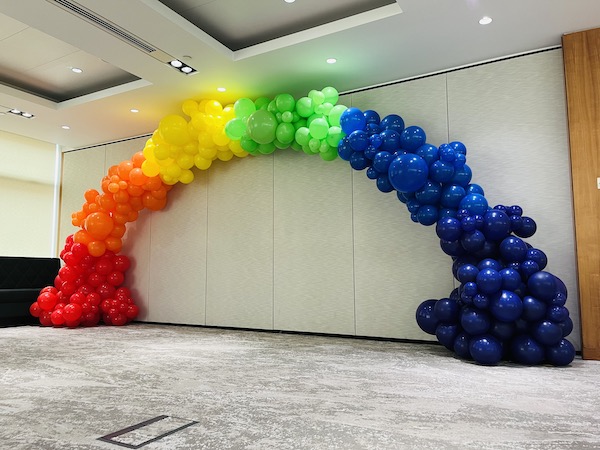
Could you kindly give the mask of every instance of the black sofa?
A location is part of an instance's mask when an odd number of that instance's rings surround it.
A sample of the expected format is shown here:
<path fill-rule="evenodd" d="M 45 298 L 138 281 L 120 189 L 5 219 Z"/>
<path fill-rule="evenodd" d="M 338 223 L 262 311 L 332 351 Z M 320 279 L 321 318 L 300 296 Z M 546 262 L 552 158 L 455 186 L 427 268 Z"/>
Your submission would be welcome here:
<path fill-rule="evenodd" d="M 35 302 L 40 291 L 44 287 L 53 284 L 60 267 L 60 258 L 28 257 L 14 257 L 0 256 L 0 326 L 8 326 L 38 323 L 38 319 L 32 317 L 29 312 L 30 305 Z"/>

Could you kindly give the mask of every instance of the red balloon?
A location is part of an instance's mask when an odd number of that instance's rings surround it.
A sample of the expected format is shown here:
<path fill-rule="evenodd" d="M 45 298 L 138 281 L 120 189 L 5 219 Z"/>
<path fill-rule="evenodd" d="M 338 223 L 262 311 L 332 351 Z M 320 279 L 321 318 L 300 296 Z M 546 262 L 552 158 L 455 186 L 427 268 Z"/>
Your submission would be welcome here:
<path fill-rule="evenodd" d="M 91 293 L 95 292 L 95 290 L 93 286 L 89 284 L 82 284 L 77 290 L 77 292 L 79 292 L 85 295 L 86 296 L 90 294 Z"/>
<path fill-rule="evenodd" d="M 68 327 L 69 326 L 69 322 L 73 323 L 80 320 L 83 311 L 81 305 L 74 303 L 70 303 L 65 306 L 63 310 L 63 316 Z"/>
<path fill-rule="evenodd" d="M 86 296 L 86 301 L 92 305 L 95 306 L 101 305 L 100 304 L 102 300 L 101 295 L 96 292 L 92 292 Z"/>
<path fill-rule="evenodd" d="M 51 316 L 51 312 L 49 311 L 42 311 L 39 317 L 40 324 L 43 326 L 52 326 Z"/>
<path fill-rule="evenodd" d="M 133 320 L 134 319 L 138 316 L 139 312 L 139 308 L 138 306 L 134 304 L 129 304 L 128 307 L 126 314 L 126 315 L 129 320 Z"/>
<path fill-rule="evenodd" d="M 76 271 L 70 266 L 66 265 L 68 266 L 64 266 L 59 269 L 58 274 L 63 281 L 68 281 L 73 282 L 77 279 L 78 275 Z"/>
<path fill-rule="evenodd" d="M 90 327 L 95 326 L 99 323 L 100 319 L 100 315 L 97 313 L 90 312 L 88 313 L 83 314 L 81 321 L 81 325 L 85 327 Z"/>
<path fill-rule="evenodd" d="M 75 292 L 75 293 L 71 295 L 69 299 L 69 303 L 79 304 L 80 305 L 86 301 L 86 295 L 80 292 Z"/>
<path fill-rule="evenodd" d="M 63 294 L 68 297 L 74 293 L 77 289 L 77 285 L 74 282 L 64 281 L 61 285 L 60 289 Z"/>
<path fill-rule="evenodd" d="M 108 283 L 114 286 L 118 286 L 121 285 L 124 281 L 124 276 L 122 272 L 118 271 L 114 271 L 107 275 L 106 280 Z"/>
<path fill-rule="evenodd" d="M 52 312 L 50 317 L 51 321 L 54 326 L 60 326 L 64 325 L 65 321 L 65 319 L 63 315 L 63 310 L 61 309 L 57 309 Z"/>
<path fill-rule="evenodd" d="M 116 255 L 113 262 L 114 264 L 114 269 L 118 271 L 124 272 L 128 270 L 129 269 L 131 265 L 130 260 L 127 256 L 123 255 Z"/>
<path fill-rule="evenodd" d="M 126 315 L 121 313 L 117 313 L 116 315 L 109 315 L 110 320 L 110 324 L 117 326 L 121 326 L 126 324 L 127 323 L 127 319 Z"/>
<path fill-rule="evenodd" d="M 96 291 L 103 299 L 112 298 L 114 297 L 115 291 L 115 287 L 107 282 L 103 282 L 100 286 L 97 287 Z"/>
<path fill-rule="evenodd" d="M 92 272 L 88 277 L 87 282 L 92 286 L 96 288 L 106 281 L 106 277 L 96 272 Z"/>
<path fill-rule="evenodd" d="M 40 293 L 46 292 L 50 292 L 57 295 L 58 291 L 55 286 L 47 286 L 42 289 L 41 289 Z"/>
<path fill-rule="evenodd" d="M 29 311 L 32 316 L 38 318 L 42 312 L 43 311 L 39 305 L 37 301 L 30 305 Z"/>
<path fill-rule="evenodd" d="M 50 292 L 42 292 L 37 298 L 37 303 L 40 308 L 45 311 L 52 311 L 56 304 L 58 303 L 59 299 L 57 295 Z"/>
<path fill-rule="evenodd" d="M 105 258 L 101 258 L 97 261 L 95 266 L 96 272 L 102 275 L 107 275 L 112 272 L 113 272 L 114 268 L 114 265 L 110 258 L 103 257 Z"/>
<path fill-rule="evenodd" d="M 74 243 L 71 248 L 71 252 L 78 260 L 82 260 L 85 257 L 89 255 L 87 248 L 87 246 L 82 243 Z"/>

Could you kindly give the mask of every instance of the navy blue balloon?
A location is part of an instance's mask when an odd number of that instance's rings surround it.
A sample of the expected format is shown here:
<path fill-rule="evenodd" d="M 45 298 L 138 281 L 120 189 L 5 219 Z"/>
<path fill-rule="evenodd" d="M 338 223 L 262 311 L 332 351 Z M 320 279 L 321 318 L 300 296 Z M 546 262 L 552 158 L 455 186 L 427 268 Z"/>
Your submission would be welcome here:
<path fill-rule="evenodd" d="M 511 231 L 513 231 L 513 232 L 518 230 L 522 227 L 523 221 L 521 216 L 520 216 L 513 215 L 509 216 L 511 224 Z"/>
<path fill-rule="evenodd" d="M 390 129 L 400 133 L 404 130 L 405 124 L 403 119 L 398 115 L 394 114 L 390 114 L 385 117 L 381 120 L 380 125 L 383 129 Z"/>
<path fill-rule="evenodd" d="M 350 159 L 354 151 L 350 145 L 347 136 L 342 139 L 341 139 L 339 144 L 338 145 L 338 153 L 341 159 L 346 161 L 350 161 Z"/>
<path fill-rule="evenodd" d="M 435 317 L 434 312 L 434 307 L 437 301 L 433 299 L 423 301 L 417 308 L 416 313 L 416 321 L 418 325 L 424 332 L 429 334 L 434 335 L 439 322 Z"/>
<path fill-rule="evenodd" d="M 472 178 L 472 171 L 468 165 L 463 164 L 460 168 L 456 169 L 453 177 L 450 182 L 464 187 L 468 186 Z"/>
<path fill-rule="evenodd" d="M 477 308 L 480 309 L 487 309 L 489 306 L 490 301 L 488 296 L 484 294 L 478 293 L 472 297 L 472 305 Z"/>
<path fill-rule="evenodd" d="M 518 289 L 522 281 L 520 273 L 516 270 L 511 268 L 505 268 L 499 271 L 502 278 L 502 289 L 512 291 Z"/>
<path fill-rule="evenodd" d="M 551 321 L 546 320 L 537 323 L 533 325 L 531 329 L 531 333 L 534 339 L 541 344 L 546 346 L 550 346 L 558 344 L 563 337 L 562 333 L 562 329 L 556 324 Z"/>
<path fill-rule="evenodd" d="M 382 131 L 379 135 L 382 141 L 380 149 L 393 153 L 400 149 L 400 144 L 401 142 L 400 135 L 397 131 L 389 129 L 391 130 L 386 130 Z"/>
<path fill-rule="evenodd" d="M 340 117 L 340 125 L 343 131 L 346 135 L 350 135 L 353 131 L 360 130 L 364 130 L 366 125 L 366 120 L 363 113 L 360 109 L 354 107 L 350 107 L 343 112 Z"/>
<path fill-rule="evenodd" d="M 438 221 L 439 215 L 437 207 L 432 205 L 422 205 L 417 212 L 417 219 L 419 223 L 426 226 L 430 226 L 434 224 Z"/>
<path fill-rule="evenodd" d="M 564 306 L 566 302 L 567 298 L 562 292 L 557 292 L 553 299 L 548 302 L 549 305 L 556 306 Z"/>
<path fill-rule="evenodd" d="M 575 355 L 575 350 L 573 345 L 567 339 L 562 339 L 558 344 L 551 346 L 546 349 L 546 358 L 549 363 L 555 366 L 566 366 L 570 364 L 574 359 Z"/>
<path fill-rule="evenodd" d="M 380 149 L 375 147 L 371 144 L 369 144 L 363 153 L 365 157 L 371 160 L 375 159 L 376 154 L 380 152 L 381 151 Z"/>
<path fill-rule="evenodd" d="M 471 264 L 464 264 L 457 269 L 456 279 L 462 283 L 471 282 L 475 282 L 477 275 L 479 271 L 475 265 Z"/>
<path fill-rule="evenodd" d="M 441 161 L 442 160 L 437 160 L 430 164 L 430 178 L 434 181 L 441 183 L 447 183 L 451 181 L 454 175 L 455 169 L 453 164 Z"/>
<path fill-rule="evenodd" d="M 384 193 L 388 193 L 393 191 L 394 189 L 390 182 L 388 177 L 387 174 L 382 174 L 377 178 L 376 185 L 378 189 L 378 190 Z"/>
<path fill-rule="evenodd" d="M 519 266 L 519 271 L 524 279 L 526 280 L 531 276 L 536 273 L 540 271 L 540 269 L 538 265 L 535 261 L 530 260 L 526 260 L 522 262 L 521 262 Z"/>
<path fill-rule="evenodd" d="M 462 142 L 458 141 L 454 141 L 449 144 L 453 149 L 454 149 L 456 153 L 460 153 L 461 154 L 466 155 L 467 151 L 466 147 Z"/>
<path fill-rule="evenodd" d="M 463 187 L 456 184 L 450 184 L 443 187 L 441 196 L 440 201 L 441 205 L 446 208 L 457 208 L 466 194 L 465 190 Z"/>
<path fill-rule="evenodd" d="M 573 330 L 573 322 L 571 318 L 567 316 L 566 320 L 565 320 L 556 324 L 560 327 L 562 332 L 562 336 L 565 337 L 569 335 Z"/>
<path fill-rule="evenodd" d="M 555 279 L 557 291 L 563 293 L 566 298 L 568 295 L 567 287 L 561 279 L 555 276 Z"/>
<path fill-rule="evenodd" d="M 374 180 L 378 178 L 380 174 L 374 167 L 369 167 L 366 172 L 367 177 L 370 179 Z"/>
<path fill-rule="evenodd" d="M 538 249 L 534 248 L 531 248 L 527 250 L 526 259 L 535 261 L 538 265 L 539 269 L 542 270 L 547 266 L 547 257 L 544 252 Z"/>
<path fill-rule="evenodd" d="M 523 303 L 520 297 L 511 291 L 503 291 L 491 297 L 490 307 L 490 311 L 494 318 L 500 321 L 507 322 L 515 321 L 520 318 L 523 311 Z"/>
<path fill-rule="evenodd" d="M 477 230 L 472 231 L 463 233 L 461 240 L 461 244 L 465 250 L 470 253 L 475 253 L 481 250 L 484 246 L 486 241 L 485 237 L 481 231 Z"/>
<path fill-rule="evenodd" d="M 516 327 L 515 322 L 505 322 L 493 320 L 489 332 L 491 334 L 503 342 L 509 341 L 514 335 L 516 331 Z"/>
<path fill-rule="evenodd" d="M 363 170 L 367 168 L 372 163 L 369 159 L 365 157 L 363 153 L 359 152 L 353 152 L 350 158 L 350 163 L 351 167 L 355 170 Z"/>
<path fill-rule="evenodd" d="M 440 208 L 439 211 L 439 215 L 440 219 L 443 218 L 449 217 L 454 218 L 456 218 L 456 210 L 451 208 Z"/>
<path fill-rule="evenodd" d="M 543 347 L 530 336 L 526 334 L 522 334 L 513 339 L 510 346 L 510 351 L 511 359 L 518 363 L 526 365 L 537 365 L 542 363 L 545 358 L 545 351 Z"/>
<path fill-rule="evenodd" d="M 408 200 L 406 204 L 409 212 L 412 213 L 416 214 L 421 206 L 421 204 L 415 199 L 410 199 L 412 200 Z"/>
<path fill-rule="evenodd" d="M 380 116 L 376 111 L 372 110 L 365 110 L 363 114 L 367 123 L 371 123 L 378 124 L 380 123 Z"/>
<path fill-rule="evenodd" d="M 405 128 L 400 135 L 400 146 L 404 149 L 413 152 L 426 143 L 426 136 L 425 131 L 421 128 L 417 126 L 410 126 Z"/>
<path fill-rule="evenodd" d="M 428 166 L 431 166 L 431 164 L 439 159 L 439 152 L 438 148 L 431 144 L 425 143 L 417 149 L 414 153 L 420 156 L 427 162 Z"/>
<path fill-rule="evenodd" d="M 480 336 L 471 339 L 470 344 L 470 353 L 473 359 L 480 364 L 485 365 L 496 365 L 501 361 L 503 353 L 503 348 L 501 342 L 491 335 L 486 335 Z"/>
<path fill-rule="evenodd" d="M 462 234 L 461 223 L 457 218 L 446 217 L 439 220 L 436 226 L 436 233 L 439 238 L 446 241 L 455 241 L 459 239 Z"/>
<path fill-rule="evenodd" d="M 391 182 L 395 189 L 401 192 L 414 192 L 422 188 L 426 182 L 428 175 L 428 168 L 426 163 L 420 156 L 413 154 L 405 154 L 394 159 L 390 165 L 388 174 Z"/>
<path fill-rule="evenodd" d="M 547 311 L 547 307 L 546 303 L 534 297 L 530 296 L 525 296 L 522 301 L 523 303 L 523 309 L 522 318 L 529 322 L 534 322 L 542 320 L 546 315 Z"/>
<path fill-rule="evenodd" d="M 522 238 L 527 238 L 533 236 L 537 230 L 537 226 L 535 222 L 531 217 L 522 217 L 522 222 L 521 226 L 518 230 L 514 230 L 516 235 Z"/>
<path fill-rule="evenodd" d="M 479 272 L 476 278 L 476 282 L 479 292 L 488 295 L 494 294 L 500 290 L 502 286 L 502 278 L 501 274 L 497 271 L 493 269 L 489 268 L 485 268 Z"/>
<path fill-rule="evenodd" d="M 437 327 L 435 333 L 436 337 L 440 343 L 450 350 L 453 350 L 454 341 L 457 336 L 461 331 L 459 326 L 456 324 L 450 324 L 440 323 Z"/>
<path fill-rule="evenodd" d="M 443 252 L 450 256 L 455 257 L 463 256 L 465 253 L 465 251 L 461 244 L 459 240 L 447 241 L 442 239 L 440 242 L 440 246 Z"/>
<path fill-rule="evenodd" d="M 442 189 L 441 185 L 437 183 L 430 180 L 427 180 L 421 189 L 415 192 L 415 197 L 421 204 L 426 205 L 438 205 L 441 197 Z"/>
<path fill-rule="evenodd" d="M 474 231 L 477 227 L 477 223 L 475 219 L 475 216 L 468 216 L 461 218 L 461 226 L 463 230 L 467 232 Z M 458 216 L 458 211 L 457 214 Z"/>
<path fill-rule="evenodd" d="M 493 209 L 487 211 L 484 215 L 483 231 L 487 239 L 494 241 L 499 241 L 505 238 L 510 232 L 510 219 L 504 211 Z"/>
<path fill-rule="evenodd" d="M 373 123 L 367 123 L 365 129 L 365 130 L 369 136 L 378 135 L 382 132 L 382 131 L 381 127 L 377 124 Z"/>
<path fill-rule="evenodd" d="M 453 350 L 457 356 L 463 359 L 472 359 L 469 348 L 470 342 L 470 337 L 466 332 L 462 332 L 457 335 L 454 342 Z"/>
<path fill-rule="evenodd" d="M 368 134 L 362 130 L 356 130 L 351 133 L 348 137 L 348 141 L 353 150 L 361 152 L 365 150 L 370 143 Z"/>
<path fill-rule="evenodd" d="M 477 335 L 485 333 L 489 330 L 491 323 L 490 317 L 487 311 L 478 309 L 471 307 L 463 307 L 460 317 L 460 323 L 465 332 L 471 335 Z"/>
<path fill-rule="evenodd" d="M 466 192 L 469 194 L 477 194 L 484 195 L 484 191 L 482 187 L 480 185 L 471 183 L 466 188 Z"/>
<path fill-rule="evenodd" d="M 495 259 L 491 258 L 485 258 L 478 263 L 477 267 L 479 270 L 483 270 L 487 268 L 495 270 L 499 272 L 503 267 L 501 263 Z"/>
<path fill-rule="evenodd" d="M 389 166 L 394 158 L 392 154 L 386 151 L 379 151 L 375 156 L 373 160 L 373 166 L 378 172 L 383 173 L 388 173 Z"/>
<path fill-rule="evenodd" d="M 488 203 L 484 196 L 479 194 L 466 194 L 460 202 L 459 207 L 460 209 L 464 209 L 468 211 L 470 215 L 483 215 L 488 209 Z"/>
<path fill-rule="evenodd" d="M 530 276 L 527 282 L 528 289 L 531 293 L 531 295 L 543 301 L 549 302 L 555 295 L 557 291 L 555 277 L 550 272 L 540 271 Z"/>
<path fill-rule="evenodd" d="M 567 308 L 563 306 L 549 306 L 548 308 L 546 317 L 550 320 L 556 323 L 566 321 L 569 316 L 569 312 Z"/>
<path fill-rule="evenodd" d="M 507 262 L 521 262 L 526 259 L 527 255 L 527 246 L 525 242 L 521 239 L 513 236 L 509 236 L 502 240 L 500 244 L 499 249 L 502 259 Z"/>
<path fill-rule="evenodd" d="M 458 304 L 457 300 L 448 298 L 443 298 L 438 300 L 434 307 L 434 314 L 436 318 L 441 322 L 452 323 L 457 323 L 459 319 L 460 312 L 460 308 Z"/>

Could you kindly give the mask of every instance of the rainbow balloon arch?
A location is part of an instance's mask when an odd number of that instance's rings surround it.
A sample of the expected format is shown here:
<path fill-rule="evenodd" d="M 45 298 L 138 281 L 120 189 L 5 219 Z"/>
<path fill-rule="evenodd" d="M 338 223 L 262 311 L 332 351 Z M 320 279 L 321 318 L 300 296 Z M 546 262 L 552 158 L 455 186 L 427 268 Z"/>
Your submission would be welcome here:
<path fill-rule="evenodd" d="M 574 327 L 565 304 L 568 290 L 559 278 L 544 270 L 547 264 L 546 254 L 522 240 L 536 233 L 536 224 L 518 205 L 489 207 L 481 186 L 471 183 L 472 173 L 466 162 L 467 150 L 461 142 L 446 143 L 437 147 L 426 142 L 425 130 L 417 126 L 406 127 L 402 118 L 394 113 L 381 119 L 378 112 L 340 105 L 338 91 L 331 86 L 298 99 L 284 93 L 273 98 L 241 99 L 225 107 L 215 100 L 184 100 L 181 110 L 190 120 L 175 114 L 164 117 L 143 150 L 109 169 L 101 182 L 101 192 L 91 189 L 85 192 L 82 209 L 72 214 L 72 223 L 78 230 L 67 238 L 60 256 L 64 263 L 51 286 L 43 288 L 29 311 L 45 326 L 64 327 L 95 326 L 101 322 L 107 325 L 124 325 L 137 317 L 139 311 L 129 289 L 123 285 L 131 260 L 120 253 L 127 223 L 135 221 L 142 210 L 158 211 L 165 207 L 168 193 L 176 183 L 189 184 L 195 179 L 192 169 L 207 170 L 215 160 L 228 161 L 235 157 L 257 156 L 288 148 L 330 161 L 340 157 L 357 170 L 364 171 L 382 193 L 395 191 L 414 222 L 435 227 L 442 251 L 453 258 L 452 273 L 460 285 L 444 299 L 423 301 L 416 310 L 416 320 L 422 331 L 436 336 L 439 342 L 458 356 L 485 365 L 495 365 L 504 360 L 527 365 L 547 364 L 566 367 L 575 357 L 574 347 L 566 338 Z"/>

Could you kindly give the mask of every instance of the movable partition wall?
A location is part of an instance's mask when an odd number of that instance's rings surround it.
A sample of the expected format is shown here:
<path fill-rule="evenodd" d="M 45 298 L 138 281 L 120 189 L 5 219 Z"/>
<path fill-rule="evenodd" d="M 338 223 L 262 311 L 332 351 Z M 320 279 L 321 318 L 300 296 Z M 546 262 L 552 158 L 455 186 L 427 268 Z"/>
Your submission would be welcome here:
<path fill-rule="evenodd" d="M 434 339 L 421 331 L 415 321 L 415 309 L 424 299 L 447 297 L 456 285 L 451 272 L 451 259 L 441 251 L 434 228 L 413 223 L 405 207 L 393 193 L 381 194 L 363 172 L 353 171 L 344 160 L 326 161 L 289 150 L 258 158 L 249 157 L 224 164 L 217 162 L 207 172 L 198 172 L 191 186 L 173 188 L 165 211 L 145 213 L 129 227 L 122 252 L 134 259 L 126 284 L 131 287 L 141 310 L 140 321 L 426 340 Z M 392 113 L 402 115 L 407 125 L 419 125 L 427 132 L 427 142 L 437 145 L 454 140 L 462 141 L 468 149 L 467 162 L 473 170 L 473 182 L 482 185 L 491 204 L 520 205 L 538 224 L 538 232 L 527 241 L 548 254 L 548 270 L 563 280 L 569 289 L 568 306 L 576 328 L 569 338 L 579 350 L 580 340 L 569 155 L 562 50 L 555 49 L 343 95 L 338 103 L 377 111 L 382 117 Z M 65 153 L 63 167 L 63 199 L 61 211 L 61 240 L 74 231 L 69 215 L 82 207 L 84 190 L 98 187 L 109 166 L 116 164 L 143 148 L 146 137 Z"/>

